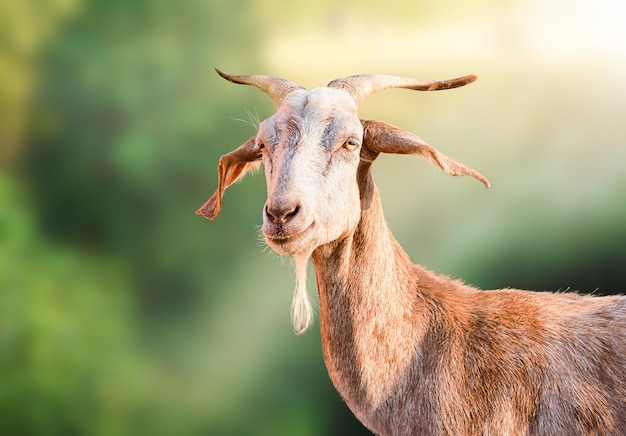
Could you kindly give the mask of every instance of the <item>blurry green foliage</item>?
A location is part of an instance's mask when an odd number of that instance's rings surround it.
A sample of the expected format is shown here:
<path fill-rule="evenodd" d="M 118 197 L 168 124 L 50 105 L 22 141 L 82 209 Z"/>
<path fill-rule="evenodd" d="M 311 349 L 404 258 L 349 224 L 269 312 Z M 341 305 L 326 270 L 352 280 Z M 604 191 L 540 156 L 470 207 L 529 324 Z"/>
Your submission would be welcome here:
<path fill-rule="evenodd" d="M 238 141 L 216 135 L 214 116 L 216 101 L 206 76 L 211 73 L 214 46 L 213 37 L 220 29 L 220 9 L 216 7 L 209 14 L 203 2 L 95 2 L 85 5 L 81 18 L 68 25 L 64 34 L 45 53 L 42 66 L 45 72 L 29 132 L 29 142 L 20 165 L 34 189 L 38 209 L 45 218 L 42 223 L 49 237 L 122 256 L 132 266 L 131 270 L 141 289 L 150 289 L 151 298 L 168 299 L 167 293 L 177 294 L 168 302 L 185 301 L 192 303 L 197 291 L 187 269 L 189 258 L 205 249 L 188 226 L 202 227 L 192 213 L 210 192 L 198 179 L 214 164 L 221 150 L 209 145 L 219 140 Z M 153 307 L 166 307 L 170 305 L 157 303 Z M 245 13 L 239 17 L 245 25 Z"/>
<path fill-rule="evenodd" d="M 132 338 L 127 336 L 132 327 L 132 308 L 128 284 L 122 267 L 100 256 L 87 254 L 71 248 L 60 248 L 47 243 L 35 226 L 23 193 L 12 180 L 2 176 L 0 183 L 0 304 L 0 408 L 3 418 L 0 426 L 5 434 L 53 434 L 67 432 L 82 433 L 119 406 L 115 391 L 122 389 L 132 391 L 137 379 L 133 377 L 121 384 L 112 377 L 125 359 L 132 359 Z M 141 373 L 136 365 L 134 372 Z"/>

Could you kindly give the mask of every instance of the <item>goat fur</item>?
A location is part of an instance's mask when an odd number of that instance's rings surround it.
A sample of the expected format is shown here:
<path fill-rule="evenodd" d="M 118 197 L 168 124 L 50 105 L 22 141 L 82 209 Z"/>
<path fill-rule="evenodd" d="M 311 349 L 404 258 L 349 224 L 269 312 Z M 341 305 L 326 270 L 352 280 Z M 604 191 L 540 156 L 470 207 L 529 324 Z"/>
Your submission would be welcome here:
<path fill-rule="evenodd" d="M 378 435 L 625 435 L 626 429 L 626 297 L 600 297 L 506 289 L 483 291 L 413 264 L 387 227 L 370 167 L 379 153 L 415 154 L 426 158 L 449 175 L 470 175 L 489 187 L 489 181 L 478 172 L 440 153 L 417 136 L 382 122 L 356 119 L 356 107 L 368 94 L 391 86 L 425 90 L 453 88 L 474 81 L 474 76 L 439 82 L 428 82 L 385 76 L 357 76 L 335 80 L 327 87 L 308 91 L 291 82 L 269 76 L 230 76 L 219 73 L 231 82 L 255 85 L 272 96 L 278 112 L 260 125 L 258 134 L 219 160 L 217 191 L 197 212 L 210 220 L 218 217 L 224 190 L 263 159 L 268 187 L 263 230 L 269 245 L 280 253 L 294 256 L 297 274 L 292 316 L 296 333 L 303 333 L 311 323 L 312 313 L 306 292 L 306 266 L 310 256 L 315 268 L 320 304 L 320 323 L 324 361 L 333 384 L 356 417 L 369 429 Z"/>

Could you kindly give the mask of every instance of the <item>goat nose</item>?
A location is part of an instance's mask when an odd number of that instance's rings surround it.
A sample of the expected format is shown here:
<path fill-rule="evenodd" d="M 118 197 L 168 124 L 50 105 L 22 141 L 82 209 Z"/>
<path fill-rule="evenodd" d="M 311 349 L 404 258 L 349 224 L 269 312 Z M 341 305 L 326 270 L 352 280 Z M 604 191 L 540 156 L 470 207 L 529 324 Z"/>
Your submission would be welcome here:
<path fill-rule="evenodd" d="M 268 205 L 265 206 L 265 212 L 267 217 L 272 223 L 277 224 L 284 224 L 293 219 L 297 215 L 301 208 L 299 204 L 294 205 L 276 206 L 273 207 Z"/>

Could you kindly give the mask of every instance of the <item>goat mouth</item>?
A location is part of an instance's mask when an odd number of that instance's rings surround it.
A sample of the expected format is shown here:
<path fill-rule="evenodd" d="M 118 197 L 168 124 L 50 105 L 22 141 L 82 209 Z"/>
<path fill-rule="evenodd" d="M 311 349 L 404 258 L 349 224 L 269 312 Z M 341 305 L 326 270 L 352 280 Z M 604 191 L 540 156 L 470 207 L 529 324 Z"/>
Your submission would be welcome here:
<path fill-rule="evenodd" d="M 265 237 L 269 243 L 279 246 L 284 246 L 302 238 L 311 231 L 314 227 L 316 223 L 312 223 L 307 227 L 301 231 L 293 233 L 288 232 L 281 226 L 270 229 L 263 232 Z"/>

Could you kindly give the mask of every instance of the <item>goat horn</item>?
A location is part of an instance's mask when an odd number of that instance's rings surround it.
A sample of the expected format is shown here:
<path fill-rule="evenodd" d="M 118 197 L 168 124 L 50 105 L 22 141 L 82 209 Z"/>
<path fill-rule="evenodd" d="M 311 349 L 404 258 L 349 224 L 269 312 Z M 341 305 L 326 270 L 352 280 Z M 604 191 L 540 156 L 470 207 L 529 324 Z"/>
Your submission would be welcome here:
<path fill-rule="evenodd" d="M 299 89 L 305 89 L 300 85 L 275 76 L 259 75 L 239 76 L 226 74 L 216 68 L 215 69 L 220 76 L 233 83 L 251 85 L 260 89 L 269 95 L 272 99 L 276 107 L 278 108 L 286 96 L 292 92 Z"/>
<path fill-rule="evenodd" d="M 348 92 L 359 106 L 367 96 L 384 89 L 393 88 L 402 88 L 415 90 L 428 91 L 450 89 L 460 87 L 473 82 L 478 78 L 474 75 L 469 75 L 453 79 L 443 80 L 438 81 L 434 80 L 423 80 L 384 75 L 354 75 L 333 80 L 327 86 L 331 88 L 342 89 Z"/>

